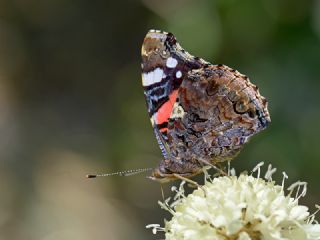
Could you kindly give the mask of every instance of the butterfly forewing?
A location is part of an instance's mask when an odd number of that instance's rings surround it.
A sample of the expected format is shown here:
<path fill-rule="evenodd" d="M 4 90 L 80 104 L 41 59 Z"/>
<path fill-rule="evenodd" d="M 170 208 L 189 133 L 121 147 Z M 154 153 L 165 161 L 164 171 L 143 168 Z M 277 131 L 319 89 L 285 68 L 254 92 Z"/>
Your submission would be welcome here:
<path fill-rule="evenodd" d="M 142 83 L 147 104 L 148 111 L 154 131 L 163 154 L 166 159 L 167 156 L 165 142 L 167 140 L 168 122 L 176 102 L 179 88 L 183 80 L 187 75 L 190 70 L 199 68 L 208 63 L 203 60 L 198 58 L 195 58 L 183 50 L 176 40 L 174 36 L 170 33 L 151 30 L 147 34 L 144 40 L 141 51 L 142 59 Z"/>

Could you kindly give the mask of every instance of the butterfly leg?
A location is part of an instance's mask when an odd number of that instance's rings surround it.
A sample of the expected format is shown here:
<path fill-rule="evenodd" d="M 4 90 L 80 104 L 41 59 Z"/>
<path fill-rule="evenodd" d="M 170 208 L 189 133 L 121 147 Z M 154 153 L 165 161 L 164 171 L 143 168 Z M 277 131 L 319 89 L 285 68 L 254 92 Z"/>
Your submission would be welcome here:
<path fill-rule="evenodd" d="M 205 197 L 206 195 L 206 191 L 204 187 L 200 185 L 196 182 L 179 174 L 173 173 L 172 175 L 178 179 L 182 180 L 183 181 L 187 182 L 203 190 Z"/>
<path fill-rule="evenodd" d="M 161 191 L 163 202 L 165 202 L 165 199 L 163 187 L 163 183 L 160 184 Z"/>
<path fill-rule="evenodd" d="M 198 159 L 199 162 L 203 165 L 207 165 L 213 168 L 214 169 L 223 176 L 228 176 L 228 173 L 224 171 L 219 163 L 215 163 L 213 164 L 208 161 L 204 159 Z"/>

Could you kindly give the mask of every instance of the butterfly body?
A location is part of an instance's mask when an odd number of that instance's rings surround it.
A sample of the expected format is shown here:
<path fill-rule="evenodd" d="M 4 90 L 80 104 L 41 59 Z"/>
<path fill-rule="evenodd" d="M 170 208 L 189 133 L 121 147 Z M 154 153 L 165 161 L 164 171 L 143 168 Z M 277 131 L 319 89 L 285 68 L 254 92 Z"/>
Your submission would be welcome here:
<path fill-rule="evenodd" d="M 163 182 L 175 179 L 176 174 L 187 177 L 200 173 L 204 165 L 216 165 L 217 163 L 233 159 L 251 136 L 266 128 L 271 120 L 267 108 L 267 101 L 260 95 L 256 86 L 251 83 L 247 77 L 224 65 L 214 65 L 200 58 L 192 56 L 182 48 L 171 33 L 151 30 L 146 36 L 142 48 L 142 82 L 147 103 L 147 107 L 152 125 L 164 159 L 160 163 L 152 175 L 152 179 Z"/>

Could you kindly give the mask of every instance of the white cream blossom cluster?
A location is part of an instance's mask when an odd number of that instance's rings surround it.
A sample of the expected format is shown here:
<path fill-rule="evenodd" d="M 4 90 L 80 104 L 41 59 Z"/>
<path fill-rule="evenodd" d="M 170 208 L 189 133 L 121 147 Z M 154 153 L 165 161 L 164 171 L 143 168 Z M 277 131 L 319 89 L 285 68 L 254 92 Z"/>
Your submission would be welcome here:
<path fill-rule="evenodd" d="M 164 231 L 166 240 L 238 240 L 256 240 L 260 239 L 264 240 L 282 240 L 286 239 L 303 240 L 320 239 L 320 226 L 315 219 L 315 214 L 310 214 L 307 207 L 298 204 L 299 199 L 306 194 L 306 182 L 298 182 L 285 189 L 284 182 L 287 177 L 283 172 L 283 178 L 282 185 L 276 185 L 272 178 L 272 174 L 277 170 L 269 166 L 264 178 L 260 178 L 260 168 L 264 163 L 260 163 L 253 171 L 259 173 L 255 176 L 241 173 L 239 177 L 235 176 L 234 171 L 230 171 L 229 176 L 217 177 L 212 179 L 206 174 L 206 181 L 204 185 L 197 188 L 193 193 L 186 196 L 184 189 L 184 180 L 180 185 L 179 189 L 173 188 L 176 193 L 172 200 L 168 199 L 163 202 L 159 202 L 160 206 L 172 214 L 172 219 L 165 222 L 164 229 L 157 224 L 150 224 L 146 228 L 152 228 L 154 234 L 158 231 Z"/>

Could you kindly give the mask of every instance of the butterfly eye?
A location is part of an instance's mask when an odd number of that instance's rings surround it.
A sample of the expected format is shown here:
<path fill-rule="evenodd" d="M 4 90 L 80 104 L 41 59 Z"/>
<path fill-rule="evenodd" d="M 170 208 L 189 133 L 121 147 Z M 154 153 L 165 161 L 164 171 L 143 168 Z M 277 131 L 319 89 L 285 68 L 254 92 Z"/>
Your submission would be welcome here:
<path fill-rule="evenodd" d="M 239 101 L 235 103 L 234 106 L 234 111 L 239 114 L 243 114 L 243 113 L 247 112 L 248 108 L 248 107 L 243 101 Z"/>

